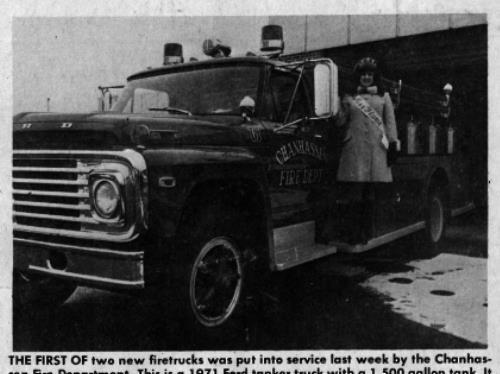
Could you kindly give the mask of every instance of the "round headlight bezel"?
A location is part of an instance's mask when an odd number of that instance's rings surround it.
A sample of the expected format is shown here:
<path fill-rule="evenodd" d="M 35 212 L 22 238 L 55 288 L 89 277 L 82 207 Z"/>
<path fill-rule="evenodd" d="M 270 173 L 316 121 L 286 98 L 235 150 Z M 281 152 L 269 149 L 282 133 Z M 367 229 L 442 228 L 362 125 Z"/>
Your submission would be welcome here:
<path fill-rule="evenodd" d="M 117 182 L 111 179 L 107 178 L 98 178 L 92 185 L 92 203 L 94 210 L 101 219 L 108 220 L 118 219 L 122 212 L 122 194 L 119 186 Z M 104 185 L 110 186 L 114 193 L 116 197 L 116 201 L 114 206 L 112 210 L 107 213 L 103 207 L 99 205 L 98 198 L 100 188 L 105 188 Z"/>

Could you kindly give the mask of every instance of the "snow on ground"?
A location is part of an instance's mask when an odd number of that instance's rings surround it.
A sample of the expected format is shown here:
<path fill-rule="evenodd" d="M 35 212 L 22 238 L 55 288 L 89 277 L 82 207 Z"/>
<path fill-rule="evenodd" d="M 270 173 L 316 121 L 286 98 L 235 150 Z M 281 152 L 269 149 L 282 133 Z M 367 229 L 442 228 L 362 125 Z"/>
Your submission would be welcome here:
<path fill-rule="evenodd" d="M 370 289 L 387 297 L 394 312 L 401 314 L 409 319 L 427 326 L 462 338 L 472 342 L 487 344 L 487 270 L 486 259 L 449 254 L 441 254 L 433 259 L 413 261 L 407 264 L 415 269 L 405 273 L 378 274 L 366 280 L 362 286 Z"/>

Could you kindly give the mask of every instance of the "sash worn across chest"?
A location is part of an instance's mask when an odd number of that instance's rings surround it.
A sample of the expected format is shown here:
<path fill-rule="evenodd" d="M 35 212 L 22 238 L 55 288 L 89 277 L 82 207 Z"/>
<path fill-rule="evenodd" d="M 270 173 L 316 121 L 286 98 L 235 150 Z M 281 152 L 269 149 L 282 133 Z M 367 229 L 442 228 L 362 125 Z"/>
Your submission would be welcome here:
<path fill-rule="evenodd" d="M 381 133 L 381 145 L 387 150 L 389 147 L 389 142 L 387 138 L 383 121 L 379 114 L 372 108 L 366 100 L 359 95 L 356 95 L 353 100 L 355 104 L 368 119 L 375 125 L 376 125 Z"/>

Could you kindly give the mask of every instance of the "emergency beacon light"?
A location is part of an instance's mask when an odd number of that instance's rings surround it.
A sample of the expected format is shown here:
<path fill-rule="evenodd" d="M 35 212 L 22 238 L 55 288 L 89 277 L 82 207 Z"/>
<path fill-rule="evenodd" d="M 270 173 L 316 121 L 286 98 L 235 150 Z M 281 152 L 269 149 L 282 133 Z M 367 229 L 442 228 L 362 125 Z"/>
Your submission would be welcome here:
<path fill-rule="evenodd" d="M 166 43 L 164 46 L 164 65 L 168 65 L 182 63 L 184 62 L 183 55 L 182 45 L 178 43 Z"/>
<path fill-rule="evenodd" d="M 261 52 L 269 52 L 273 55 L 279 55 L 284 52 L 284 48 L 283 31 L 281 26 L 277 25 L 267 25 L 262 28 L 261 45 Z"/>

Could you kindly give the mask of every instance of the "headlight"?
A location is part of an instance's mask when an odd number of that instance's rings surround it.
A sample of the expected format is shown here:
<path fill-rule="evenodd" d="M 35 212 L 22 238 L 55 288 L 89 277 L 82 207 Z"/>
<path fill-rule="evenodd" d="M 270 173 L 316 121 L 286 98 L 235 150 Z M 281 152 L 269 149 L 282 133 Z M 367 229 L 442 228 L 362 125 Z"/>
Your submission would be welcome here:
<path fill-rule="evenodd" d="M 119 189 L 116 183 L 110 180 L 98 180 L 93 186 L 93 191 L 94 205 L 95 209 L 99 216 L 106 219 L 114 218 L 119 212 L 120 205 L 121 199 Z"/>

